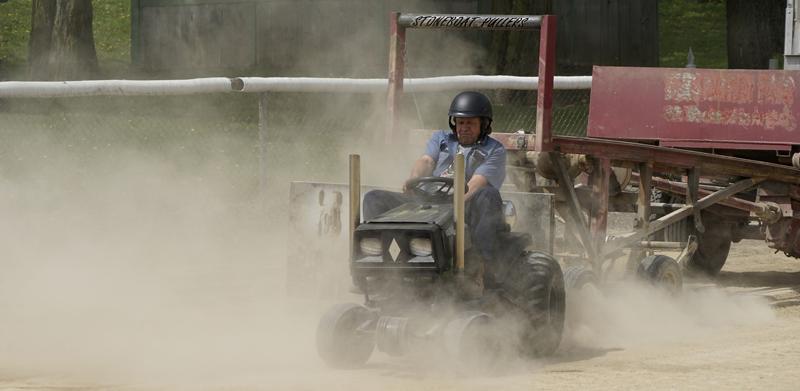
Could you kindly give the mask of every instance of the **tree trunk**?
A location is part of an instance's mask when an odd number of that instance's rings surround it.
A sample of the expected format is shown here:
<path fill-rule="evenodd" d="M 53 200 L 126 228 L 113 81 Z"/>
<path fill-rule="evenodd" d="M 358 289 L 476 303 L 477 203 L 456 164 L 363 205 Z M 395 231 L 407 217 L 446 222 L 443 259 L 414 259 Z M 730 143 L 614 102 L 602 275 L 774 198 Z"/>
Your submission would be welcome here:
<path fill-rule="evenodd" d="M 729 69 L 766 69 L 770 58 L 783 52 L 784 23 L 786 0 L 763 0 L 759 1 L 745 0 L 727 0 L 726 4 L 727 20 L 727 47 Z"/>
<path fill-rule="evenodd" d="M 93 35 L 92 23 L 93 13 L 91 0 L 33 0 L 29 60 L 31 78 L 35 80 L 74 80 L 94 77 L 98 72 L 98 67 Z"/>

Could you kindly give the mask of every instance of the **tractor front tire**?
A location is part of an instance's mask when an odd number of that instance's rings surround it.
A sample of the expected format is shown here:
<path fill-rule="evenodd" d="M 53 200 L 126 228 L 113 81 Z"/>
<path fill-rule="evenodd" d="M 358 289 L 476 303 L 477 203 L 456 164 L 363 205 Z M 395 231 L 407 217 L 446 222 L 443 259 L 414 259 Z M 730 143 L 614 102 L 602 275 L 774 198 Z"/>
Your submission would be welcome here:
<path fill-rule="evenodd" d="M 335 305 L 323 315 L 318 326 L 316 335 L 317 349 L 320 356 L 327 365 L 333 368 L 353 368 L 361 366 L 368 360 L 374 349 L 375 343 L 373 333 L 365 332 L 364 327 L 370 322 L 374 323 L 375 317 L 367 308 L 361 305 L 350 303 Z"/>
<path fill-rule="evenodd" d="M 501 285 L 503 297 L 511 303 L 520 318 L 522 323 L 519 331 L 520 341 L 519 345 L 520 353 L 529 357 L 538 357 L 550 355 L 559 347 L 563 331 L 565 316 L 565 292 L 563 275 L 559 265 L 552 256 L 539 252 L 524 252 L 509 269 Z"/>

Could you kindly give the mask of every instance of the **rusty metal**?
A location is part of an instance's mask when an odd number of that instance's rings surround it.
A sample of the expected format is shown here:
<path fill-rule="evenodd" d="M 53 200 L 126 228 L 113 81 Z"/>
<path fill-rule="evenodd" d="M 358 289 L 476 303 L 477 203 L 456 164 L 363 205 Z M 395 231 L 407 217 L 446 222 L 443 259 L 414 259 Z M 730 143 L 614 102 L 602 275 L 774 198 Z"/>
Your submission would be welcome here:
<path fill-rule="evenodd" d="M 388 122 L 384 136 L 384 143 L 391 145 L 399 132 L 400 112 L 400 103 L 403 92 L 405 61 L 405 50 L 406 32 L 405 27 L 397 23 L 401 13 L 395 12 L 390 13 L 390 34 L 388 87 L 387 96 Z"/>
<path fill-rule="evenodd" d="M 555 73 L 555 52 L 557 24 L 556 16 L 547 15 L 543 17 L 542 26 L 540 33 L 539 54 L 539 67 L 538 72 L 539 80 L 537 101 L 536 122 L 536 135 L 533 145 L 536 151 L 543 152 L 549 152 L 553 150 L 552 141 L 552 128 L 553 81 Z"/>
<path fill-rule="evenodd" d="M 456 242 L 455 257 L 456 263 L 455 267 L 456 271 L 461 272 L 465 269 L 465 192 L 465 162 L 463 154 L 458 153 L 455 158 L 454 189 L 454 217 L 456 221 Z"/>
<path fill-rule="evenodd" d="M 800 130 L 800 89 L 796 88 L 800 81 L 800 72 L 767 70 L 730 70 L 618 67 L 594 67 L 587 136 L 642 141 L 648 140 L 675 147 L 695 147 L 725 149 L 760 149 L 785 149 L 789 146 L 800 144 L 797 135 Z"/>
<path fill-rule="evenodd" d="M 785 255 L 800 258 L 800 219 L 786 218 L 782 218 L 776 223 L 765 226 L 765 238 L 769 247 L 784 252 Z"/>
<path fill-rule="evenodd" d="M 685 195 L 687 191 L 687 184 L 682 182 L 675 181 L 671 181 L 665 178 L 653 177 L 652 180 L 657 189 L 678 195 Z M 735 197 L 730 197 L 719 202 L 719 204 L 736 209 L 755 213 L 762 209 L 763 207 L 754 202 Z M 712 193 L 712 192 L 706 189 L 701 184 L 697 191 L 699 196 L 706 196 Z"/>
<path fill-rule="evenodd" d="M 791 216 L 793 210 L 790 202 L 788 196 L 781 197 L 783 202 L 779 203 L 768 200 L 773 199 L 778 200 L 764 196 L 764 199 L 760 199 L 756 202 L 750 201 L 735 197 L 730 197 L 719 202 L 718 204 L 737 209 L 750 212 L 761 220 L 767 224 L 771 224 L 783 217 Z M 676 194 L 683 194 L 687 192 L 687 184 L 680 182 L 672 181 L 662 178 L 652 178 L 656 184 L 656 188 Z M 665 210 L 674 210 L 684 206 L 680 204 L 666 204 L 659 206 Z M 699 195 L 706 196 L 713 192 L 701 188 L 697 190 Z M 767 184 L 762 184 L 757 194 L 764 194 L 763 186 Z"/>
<path fill-rule="evenodd" d="M 590 228 L 595 248 L 601 248 L 606 238 L 608 217 L 609 197 L 609 183 L 611 172 L 610 160 L 606 159 L 600 158 L 595 160 L 594 168 L 589 178 L 589 182 L 592 189 L 593 199 L 591 210 Z"/>
<path fill-rule="evenodd" d="M 686 247 L 687 242 L 679 242 L 657 241 L 641 241 L 639 244 L 640 247 L 652 249 L 682 249 Z"/>
<path fill-rule="evenodd" d="M 568 213 L 567 217 L 571 220 L 572 225 L 578 232 L 579 238 L 591 262 L 599 262 L 596 249 L 578 198 L 575 192 L 574 184 L 568 173 L 566 165 L 561 155 L 555 152 L 550 152 L 550 160 L 555 163 L 555 167 L 558 178 L 559 187 L 566 199 Z"/>
<path fill-rule="evenodd" d="M 683 219 L 694 213 L 695 209 L 704 209 L 723 199 L 750 188 L 765 180 L 762 178 L 751 178 L 743 180 L 737 182 L 724 189 L 720 190 L 702 198 L 695 205 L 687 205 L 682 208 L 651 222 L 648 227 L 631 233 L 620 235 L 613 239 L 608 241 L 601 254 L 603 257 L 608 255 L 639 242 L 650 235 L 663 229 L 667 226 Z"/>
<path fill-rule="evenodd" d="M 637 206 L 636 210 L 637 216 L 634 224 L 634 228 L 644 230 L 648 229 L 650 219 L 652 211 L 651 208 L 651 187 L 652 169 L 653 165 L 652 162 L 638 163 L 639 175 L 636 177 L 638 181 Z M 639 261 L 643 259 L 646 255 L 645 246 L 640 246 L 645 248 L 632 248 L 628 258 L 627 267 L 627 272 L 631 273 L 636 271 L 639 265 Z"/>
<path fill-rule="evenodd" d="M 692 168 L 688 170 L 686 190 L 686 205 L 695 205 L 698 199 L 699 181 L 700 177 L 697 168 Z M 694 209 L 693 217 L 693 221 L 696 231 L 702 233 L 706 231 L 702 223 L 700 209 Z"/>
<path fill-rule="evenodd" d="M 356 244 L 354 242 L 354 234 L 355 230 L 360 223 L 361 201 L 361 189 L 360 166 L 360 156 L 357 154 L 351 154 L 349 157 L 349 220 L 348 224 L 350 251 L 350 259 L 354 259 L 354 253 Z"/>
<path fill-rule="evenodd" d="M 534 15 L 482 15 L 460 14 L 401 14 L 398 19 L 398 24 L 402 27 L 406 28 L 427 29 L 464 29 L 487 30 L 530 30 L 538 28 L 542 25 L 542 16 Z"/>
<path fill-rule="evenodd" d="M 554 136 L 553 143 L 555 150 L 568 154 L 580 154 L 610 158 L 613 166 L 624 166 L 628 163 L 639 163 L 652 161 L 656 172 L 681 172 L 689 168 L 696 167 L 702 172 L 712 172 L 716 175 L 727 175 L 743 177 L 759 176 L 771 180 L 800 185 L 800 169 L 789 166 L 693 151 L 662 147 L 631 142 L 593 138 L 560 136 Z M 510 151 L 533 150 L 527 146 L 533 145 L 535 135 L 511 133 L 493 133 L 492 137 L 501 142 Z"/>
<path fill-rule="evenodd" d="M 637 207 L 637 214 L 636 227 L 646 229 L 649 223 L 651 212 L 651 199 L 652 175 L 652 162 L 639 163 L 639 173 L 637 178 L 638 182 Z"/>
<path fill-rule="evenodd" d="M 691 259 L 698 247 L 697 237 L 694 235 L 689 235 L 688 240 L 678 257 L 676 259 L 677 263 L 682 266 L 685 266 L 690 259 Z"/>

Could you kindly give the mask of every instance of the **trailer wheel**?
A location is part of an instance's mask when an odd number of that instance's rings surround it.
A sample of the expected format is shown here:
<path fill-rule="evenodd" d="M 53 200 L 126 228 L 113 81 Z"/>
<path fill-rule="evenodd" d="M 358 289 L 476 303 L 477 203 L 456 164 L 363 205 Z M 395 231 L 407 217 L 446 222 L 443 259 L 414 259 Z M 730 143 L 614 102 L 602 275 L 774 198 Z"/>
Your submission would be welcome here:
<path fill-rule="evenodd" d="M 368 323 L 374 322 L 374 316 L 365 306 L 349 303 L 337 305 L 327 311 L 321 319 L 317 329 L 316 339 L 318 353 L 328 366 L 335 368 L 351 368 L 363 365 L 369 358 L 374 348 L 374 339 L 372 334 L 364 330 Z"/>
<path fill-rule="evenodd" d="M 730 223 L 706 212 L 702 216 L 705 232 L 696 234 L 698 239 L 698 246 L 691 259 L 687 262 L 687 269 L 691 272 L 697 272 L 711 276 L 717 275 L 724 265 L 730 250 L 732 241 L 732 235 Z"/>
<path fill-rule="evenodd" d="M 672 258 L 664 255 L 651 255 L 644 258 L 639 264 L 637 271 L 637 275 L 647 281 L 663 289 L 670 294 L 676 295 L 682 291 L 682 278 L 681 269 L 677 262 Z"/>
<path fill-rule="evenodd" d="M 501 285 L 503 296 L 516 308 L 522 321 L 519 349 L 523 355 L 534 357 L 550 355 L 556 350 L 560 342 L 564 326 L 565 310 L 565 302 L 564 279 L 560 266 L 550 255 L 539 252 L 525 252 L 514 261 L 513 267 L 509 268 L 506 276 Z"/>
<path fill-rule="evenodd" d="M 701 218 L 705 229 L 705 233 L 699 233 L 694 227 L 694 223 L 691 217 L 676 222 L 664 228 L 661 233 L 656 234 L 654 238 L 669 241 L 685 242 L 690 234 L 697 236 L 698 247 L 693 256 L 686 264 L 688 271 L 713 276 L 717 275 L 724 265 L 728 256 L 732 241 L 731 223 L 713 214 L 706 212 L 701 212 Z M 684 202 L 682 198 L 658 192 L 654 197 L 658 197 L 658 202 Z"/>

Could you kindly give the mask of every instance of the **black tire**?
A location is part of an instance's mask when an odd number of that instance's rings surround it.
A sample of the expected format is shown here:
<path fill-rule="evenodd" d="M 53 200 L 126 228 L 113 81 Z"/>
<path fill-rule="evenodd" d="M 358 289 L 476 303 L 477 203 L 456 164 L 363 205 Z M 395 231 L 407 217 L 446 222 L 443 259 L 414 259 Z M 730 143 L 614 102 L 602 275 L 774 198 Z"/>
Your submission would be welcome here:
<path fill-rule="evenodd" d="M 375 344 L 373 336 L 360 329 L 366 322 L 374 321 L 374 316 L 366 307 L 357 304 L 348 303 L 337 305 L 327 311 L 321 319 L 317 329 L 316 339 L 318 353 L 328 366 L 335 368 L 353 368 L 363 365 L 369 358 L 372 353 Z"/>
<path fill-rule="evenodd" d="M 564 279 L 560 266 L 550 255 L 539 252 L 525 252 L 515 260 L 513 265 L 508 271 L 501 285 L 503 297 L 510 302 L 520 314 L 524 322 L 520 332 L 519 350 L 523 355 L 531 357 L 538 357 L 550 355 L 555 351 L 560 343 L 564 327 L 565 309 L 565 300 Z"/>
<path fill-rule="evenodd" d="M 678 263 L 673 258 L 663 255 L 651 255 L 646 257 L 641 261 L 637 270 L 637 275 L 641 278 L 663 289 L 670 294 L 675 295 L 679 294 L 682 290 L 682 278 L 681 269 Z"/>
<path fill-rule="evenodd" d="M 465 366 L 467 370 L 473 370 L 479 368 L 484 368 L 495 361 L 500 351 L 498 337 L 493 333 L 492 322 L 492 317 L 485 313 L 478 311 L 467 311 L 459 314 L 445 325 L 443 332 L 444 347 L 449 356 Z"/>
<path fill-rule="evenodd" d="M 696 235 L 698 247 L 693 256 L 687 263 L 686 267 L 689 272 L 713 276 L 717 275 L 724 265 L 728 256 L 732 241 L 732 222 L 707 212 L 701 212 L 701 220 L 705 229 L 705 233 L 699 233 L 694 226 L 694 220 L 690 217 L 669 225 L 653 237 L 658 240 L 685 242 L 689 235 Z M 655 190 L 651 198 L 657 202 L 682 203 L 685 199 Z"/>
<path fill-rule="evenodd" d="M 566 292 L 579 290 L 590 284 L 596 285 L 597 279 L 591 268 L 583 265 L 579 265 L 575 266 L 570 266 L 564 269 L 563 276 Z"/>
<path fill-rule="evenodd" d="M 732 242 L 732 230 L 731 223 L 724 220 L 711 214 L 706 213 L 702 215 L 702 221 L 705 229 L 705 233 L 696 233 L 698 241 L 698 247 L 693 255 L 687 263 L 687 269 L 691 272 L 713 276 L 717 275 L 724 266 L 730 250 Z"/>

